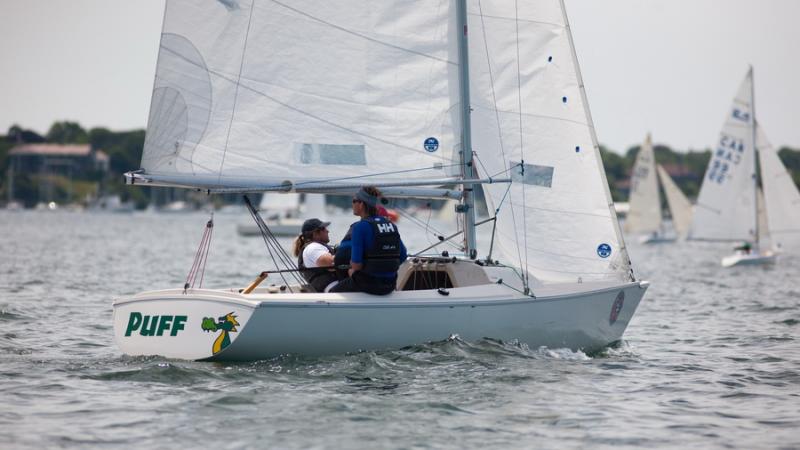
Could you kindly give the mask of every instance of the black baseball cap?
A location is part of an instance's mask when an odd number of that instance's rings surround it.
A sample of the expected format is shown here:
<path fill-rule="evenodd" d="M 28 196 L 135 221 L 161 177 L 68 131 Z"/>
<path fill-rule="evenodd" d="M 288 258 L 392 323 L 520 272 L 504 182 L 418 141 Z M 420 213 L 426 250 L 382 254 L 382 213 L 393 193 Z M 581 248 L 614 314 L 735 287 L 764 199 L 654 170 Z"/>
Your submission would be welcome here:
<path fill-rule="evenodd" d="M 305 221 L 302 226 L 302 233 L 309 233 L 315 231 L 315 230 L 324 228 L 330 225 L 331 222 L 324 222 L 316 218 L 312 218 Z"/>

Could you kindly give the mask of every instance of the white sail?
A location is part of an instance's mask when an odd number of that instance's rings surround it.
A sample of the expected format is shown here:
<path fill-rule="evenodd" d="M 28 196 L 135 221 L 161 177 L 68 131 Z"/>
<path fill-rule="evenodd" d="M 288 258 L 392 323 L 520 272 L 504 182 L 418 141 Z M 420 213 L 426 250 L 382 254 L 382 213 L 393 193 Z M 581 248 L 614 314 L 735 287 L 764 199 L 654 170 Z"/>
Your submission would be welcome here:
<path fill-rule="evenodd" d="M 774 248 L 784 251 L 789 250 L 800 251 L 800 193 L 790 174 L 782 163 L 776 150 L 769 142 L 760 124 L 757 124 L 757 146 L 761 171 L 761 176 L 770 233 Z"/>
<path fill-rule="evenodd" d="M 629 201 L 630 207 L 625 224 L 625 232 L 630 233 L 650 233 L 660 231 L 662 224 L 661 201 L 659 193 L 654 151 L 652 145 L 651 136 L 648 134 L 636 157 L 630 180 L 630 194 Z"/>
<path fill-rule="evenodd" d="M 756 220 L 756 188 L 754 137 L 753 126 L 752 69 L 747 75 L 741 85 L 728 114 L 717 145 L 713 150 L 703 181 L 695 209 L 690 235 L 690 239 L 711 240 L 755 240 Z"/>
<path fill-rule="evenodd" d="M 672 179 L 664 168 L 659 164 L 657 168 L 662 187 L 663 187 L 672 219 L 673 227 L 679 237 L 685 237 L 689 230 L 692 218 L 692 206 L 689 200 Z"/>
<path fill-rule="evenodd" d="M 540 281 L 629 280 L 630 263 L 622 238 L 604 172 L 563 5 L 559 0 L 531 2 L 481 2 L 469 1 L 470 78 L 472 145 L 478 160 L 477 167 L 492 176 L 512 174 L 512 185 L 492 184 L 485 187 L 492 210 L 499 207 L 496 244 L 507 263 L 516 265 Z"/>
<path fill-rule="evenodd" d="M 458 62 L 453 1 L 421 0 L 412 5 L 402 0 L 381 0 L 379 9 L 369 0 L 325 2 L 302 0 L 287 2 L 252 0 L 221 0 L 215 1 L 171 0 L 167 2 L 144 151 L 141 166 L 147 176 L 157 181 L 195 187 L 261 187 L 316 180 L 380 181 L 438 179 L 456 174 L 461 134 L 458 106 Z"/>
<path fill-rule="evenodd" d="M 765 200 L 765 195 L 762 189 L 758 187 L 757 196 L 757 217 L 758 223 L 756 247 L 759 248 L 764 249 L 772 247 L 770 228 L 766 203 Z"/>

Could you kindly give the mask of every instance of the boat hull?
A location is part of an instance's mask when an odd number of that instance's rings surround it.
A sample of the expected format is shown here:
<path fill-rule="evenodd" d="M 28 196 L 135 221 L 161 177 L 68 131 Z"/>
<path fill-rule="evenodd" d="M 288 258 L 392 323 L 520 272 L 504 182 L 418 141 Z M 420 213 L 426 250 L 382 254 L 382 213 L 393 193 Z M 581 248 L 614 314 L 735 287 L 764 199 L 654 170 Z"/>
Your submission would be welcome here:
<path fill-rule="evenodd" d="M 725 257 L 721 261 L 721 265 L 724 267 L 729 267 L 747 265 L 758 265 L 773 264 L 776 262 L 777 254 L 768 250 L 767 252 L 756 252 L 748 253 L 738 252 L 732 255 Z"/>
<path fill-rule="evenodd" d="M 435 290 L 417 291 L 398 291 L 386 297 L 377 297 L 359 293 L 337 294 L 272 294 L 244 295 L 228 291 L 193 290 L 183 294 L 181 290 L 156 291 L 118 300 L 114 304 L 114 326 L 117 343 L 124 353 L 131 355 L 158 355 L 172 358 L 198 360 L 259 360 L 283 354 L 327 355 L 370 350 L 390 349 L 445 339 L 453 335 L 469 341 L 492 338 L 523 343 L 531 347 L 569 348 L 593 351 L 620 340 L 648 285 L 645 281 L 592 287 L 585 284 L 551 288 L 536 298 L 524 296 L 502 285 L 487 285 L 450 289 L 445 296 Z M 180 316 L 181 329 L 176 332 L 168 326 L 160 333 L 162 316 L 170 317 L 173 325 Z"/>

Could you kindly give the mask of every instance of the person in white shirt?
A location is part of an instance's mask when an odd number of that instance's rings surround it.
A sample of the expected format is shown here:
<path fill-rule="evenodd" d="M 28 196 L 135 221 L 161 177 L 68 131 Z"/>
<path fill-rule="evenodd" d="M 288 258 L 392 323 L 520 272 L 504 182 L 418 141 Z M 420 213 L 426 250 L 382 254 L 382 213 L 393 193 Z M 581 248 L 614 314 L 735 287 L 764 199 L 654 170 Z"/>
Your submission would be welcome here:
<path fill-rule="evenodd" d="M 298 259 L 298 268 L 310 286 L 317 292 L 328 292 L 338 281 L 334 268 L 334 256 L 331 248 L 327 245 L 330 241 L 328 227 L 331 222 L 324 222 L 316 218 L 305 220 L 302 226 L 300 235 L 294 240 L 294 254 Z"/>

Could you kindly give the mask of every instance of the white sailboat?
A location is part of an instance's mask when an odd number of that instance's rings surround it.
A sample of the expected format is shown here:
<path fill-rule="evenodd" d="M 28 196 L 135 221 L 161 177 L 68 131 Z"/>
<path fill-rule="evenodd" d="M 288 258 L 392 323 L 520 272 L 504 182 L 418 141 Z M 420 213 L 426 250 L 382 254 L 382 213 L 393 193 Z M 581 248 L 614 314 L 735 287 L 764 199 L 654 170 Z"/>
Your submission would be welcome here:
<path fill-rule="evenodd" d="M 699 240 L 744 241 L 744 245 L 738 247 L 733 255 L 723 258 L 722 265 L 726 267 L 747 264 L 762 264 L 775 262 L 778 250 L 797 245 L 797 239 L 800 234 L 800 214 L 797 207 L 800 203 L 800 194 L 772 146 L 768 143 L 755 117 L 753 71 L 751 67 L 739 89 L 722 130 L 718 144 L 709 163 L 697 202 L 690 237 Z M 763 195 L 759 187 L 759 181 L 763 188 Z"/>
<path fill-rule="evenodd" d="M 385 1 L 293 2 L 168 0 L 141 171 L 127 173 L 129 183 L 191 187 L 216 192 L 354 192 L 360 185 L 378 185 L 386 194 L 447 199 L 453 191 L 435 187 L 456 184 L 467 188 L 460 191 L 464 241 L 462 256 L 414 256 L 400 267 L 396 291 L 384 297 L 360 293 L 313 293 L 279 280 L 274 286 L 222 289 L 188 288 L 146 292 L 113 301 L 115 338 L 123 353 L 203 360 L 251 360 L 289 353 L 319 355 L 398 347 L 459 336 L 467 341 L 488 337 L 529 345 L 595 350 L 620 340 L 649 283 L 636 280 L 612 205 L 563 4 L 560 0 L 478 2 L 461 0 Z M 482 185 L 495 216 L 494 254 L 477 255 L 473 189 Z"/>
<path fill-rule="evenodd" d="M 661 165 L 656 165 L 651 136 L 648 134 L 637 155 L 631 177 L 629 208 L 625 225 L 625 232 L 634 235 L 639 235 L 639 242 L 645 244 L 665 243 L 673 242 L 679 237 L 684 236 L 691 216 L 691 206 L 688 200 Z M 674 233 L 668 232 L 663 218 L 661 197 L 659 189 L 659 180 L 665 192 L 668 206 L 673 222 Z"/>
<path fill-rule="evenodd" d="M 672 179 L 664 168 L 658 163 L 657 169 L 662 188 L 665 194 L 672 221 L 673 228 L 678 238 L 685 238 L 688 234 L 692 218 L 693 207 L 691 203 L 685 195 Z"/>
<path fill-rule="evenodd" d="M 265 192 L 262 197 L 258 209 L 260 214 L 274 235 L 279 236 L 295 236 L 299 235 L 303 221 L 301 217 L 301 205 L 300 198 L 301 194 L 297 193 L 285 193 Z M 261 236 L 261 230 L 257 224 L 251 221 L 246 223 L 239 223 L 237 226 L 237 233 L 242 236 Z"/>

